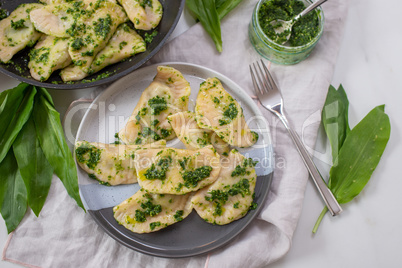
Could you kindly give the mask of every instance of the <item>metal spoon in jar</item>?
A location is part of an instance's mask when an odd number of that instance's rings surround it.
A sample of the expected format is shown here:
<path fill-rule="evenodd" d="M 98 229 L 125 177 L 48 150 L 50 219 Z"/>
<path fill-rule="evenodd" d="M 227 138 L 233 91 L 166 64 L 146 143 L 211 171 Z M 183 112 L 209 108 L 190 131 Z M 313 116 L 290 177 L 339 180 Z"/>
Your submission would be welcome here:
<path fill-rule="evenodd" d="M 299 14 L 292 19 L 293 20 L 286 21 L 278 19 L 271 22 L 271 24 L 274 28 L 274 30 L 278 37 L 283 35 L 285 33 L 289 33 L 285 37 L 285 41 L 282 42 L 282 44 L 286 43 L 289 39 L 291 34 L 292 27 L 297 21 L 297 20 L 310 12 L 328 0 L 318 0 L 310 5 L 304 10 Z"/>

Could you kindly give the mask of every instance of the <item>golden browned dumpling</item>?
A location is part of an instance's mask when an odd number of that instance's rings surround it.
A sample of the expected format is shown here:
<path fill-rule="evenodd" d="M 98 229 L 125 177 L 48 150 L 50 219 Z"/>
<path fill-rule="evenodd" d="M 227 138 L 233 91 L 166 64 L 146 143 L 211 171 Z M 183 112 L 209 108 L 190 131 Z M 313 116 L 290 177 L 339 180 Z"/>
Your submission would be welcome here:
<path fill-rule="evenodd" d="M 137 193 L 132 196 L 113 208 L 114 216 L 118 223 L 133 232 L 138 233 L 148 233 L 157 231 L 182 220 L 189 215 L 192 210 L 192 206 L 189 199 L 191 194 L 181 195 L 155 194 L 149 193 L 143 189 L 140 189 Z"/>
<path fill-rule="evenodd" d="M 150 30 L 156 27 L 159 23 L 162 17 L 163 9 L 161 3 L 157 0 L 119 0 L 119 1 L 127 13 L 128 16 L 133 23 L 136 29 L 145 30 Z"/>
<path fill-rule="evenodd" d="M 210 129 L 216 132 L 221 139 L 231 145 L 241 147 L 248 147 L 254 144 L 258 138 L 258 134 L 250 130 L 246 123 L 241 106 L 223 87 L 220 81 L 216 78 L 209 78 L 200 85 L 200 89 L 197 97 L 195 110 L 197 123 L 202 128 Z"/>
<path fill-rule="evenodd" d="M 215 132 L 211 130 L 207 129 L 201 129 L 198 125 L 195 119 L 195 113 L 193 112 L 187 111 L 178 113 L 168 116 L 168 120 L 180 141 L 185 145 L 187 149 L 195 150 L 204 147 L 208 145 L 213 145 L 219 154 L 229 153 L 229 146 L 226 142 L 219 138 Z"/>
<path fill-rule="evenodd" d="M 107 144 L 95 142 L 90 143 L 85 141 L 80 141 L 75 144 L 75 153 L 77 161 L 80 167 L 89 174 L 90 177 L 97 180 L 102 184 L 109 185 L 115 185 L 137 183 L 137 174 L 134 165 L 134 152 L 140 149 L 151 148 L 165 148 L 167 143 L 163 140 L 150 144 L 144 146 Z"/>
<path fill-rule="evenodd" d="M 221 169 L 219 160 L 220 156 L 211 145 L 195 151 L 191 150 L 169 148 L 161 149 L 146 149 L 135 151 L 135 157 L 134 164 L 137 171 L 138 182 L 141 187 L 148 191 L 153 193 L 170 194 L 183 194 L 195 191 L 208 185 L 214 182 L 217 178 Z"/>
<path fill-rule="evenodd" d="M 119 131 L 119 136 L 120 140 L 127 144 L 145 144 L 156 141 L 160 139 L 170 140 L 174 138 L 175 134 L 171 126 L 168 122 L 167 117 L 175 113 L 187 110 L 189 97 L 191 90 L 190 86 L 188 82 L 179 71 L 171 67 L 165 66 L 158 66 L 156 75 L 153 81 L 143 92 L 133 112 L 124 128 Z"/>
<path fill-rule="evenodd" d="M 77 22 L 78 25 L 74 28 L 69 46 L 69 53 L 73 62 L 73 66 L 63 69 L 60 74 L 64 82 L 65 81 L 73 81 L 80 80 L 86 77 L 90 71 L 90 67 L 96 56 L 106 45 L 115 32 L 118 26 L 127 20 L 127 17 L 123 9 L 119 5 L 109 2 L 105 2 L 97 6 L 93 7 L 93 9 L 86 13 L 87 15 L 80 18 Z"/>
<path fill-rule="evenodd" d="M 221 160 L 222 166 L 218 179 L 212 184 L 200 190 L 193 196 L 191 200 L 196 211 L 205 221 L 215 224 L 222 225 L 227 224 L 244 216 L 248 212 L 253 201 L 253 196 L 257 177 L 252 159 L 248 159 L 235 150 L 232 150 L 227 158 L 222 156 Z"/>
<path fill-rule="evenodd" d="M 33 46 L 40 37 L 42 35 L 36 31 L 29 18 L 30 13 L 34 10 L 43 6 L 42 4 L 23 4 L 18 7 L 6 18 L 0 21 L 0 61 L 7 64 L 15 54 L 23 49 L 28 46 Z"/>
<path fill-rule="evenodd" d="M 30 52 L 30 60 L 28 66 L 30 70 L 31 76 L 35 79 L 40 81 L 44 81 L 48 79 L 52 73 L 56 70 L 61 69 L 69 65 L 72 61 L 70 56 L 68 52 L 68 48 L 69 38 L 60 38 L 52 36 L 46 35 L 42 35 L 40 40 Z"/>

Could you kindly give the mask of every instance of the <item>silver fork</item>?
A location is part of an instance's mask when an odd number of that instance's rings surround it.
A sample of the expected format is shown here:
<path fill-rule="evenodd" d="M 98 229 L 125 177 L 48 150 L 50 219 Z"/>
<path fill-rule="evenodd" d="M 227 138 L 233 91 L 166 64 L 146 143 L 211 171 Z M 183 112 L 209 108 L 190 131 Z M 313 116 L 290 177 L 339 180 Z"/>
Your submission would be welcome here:
<path fill-rule="evenodd" d="M 312 178 L 332 216 L 339 215 L 342 211 L 342 209 L 330 190 L 327 186 L 305 147 L 301 141 L 298 135 L 291 127 L 285 115 L 283 101 L 281 94 L 268 69 L 261 59 L 261 65 L 258 61 L 249 66 L 255 92 L 261 104 L 267 109 L 277 116 L 282 122 L 288 131 L 298 151 Z"/>

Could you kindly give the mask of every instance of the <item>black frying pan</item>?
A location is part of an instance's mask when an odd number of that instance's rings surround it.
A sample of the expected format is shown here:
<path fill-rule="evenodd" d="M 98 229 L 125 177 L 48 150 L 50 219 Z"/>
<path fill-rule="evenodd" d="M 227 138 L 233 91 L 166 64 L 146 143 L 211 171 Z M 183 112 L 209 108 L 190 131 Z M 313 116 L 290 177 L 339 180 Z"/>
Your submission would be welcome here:
<path fill-rule="evenodd" d="M 56 89 L 77 89 L 97 86 L 111 82 L 126 75 L 141 66 L 160 50 L 176 26 L 182 12 L 185 0 L 159 0 L 163 7 L 164 11 L 162 19 L 159 25 L 156 29 L 158 33 L 147 47 L 146 51 L 136 55 L 127 60 L 107 67 L 99 72 L 87 77 L 83 81 L 79 81 L 71 83 L 64 83 L 59 76 L 59 71 L 54 72 L 50 78 L 44 82 L 37 81 L 31 77 L 28 67 L 29 55 L 28 57 L 29 49 L 25 49 L 21 51 L 12 58 L 12 64 L 4 64 L 0 63 L 0 72 L 19 80 L 33 85 Z M 33 3 L 39 1 L 31 0 L 0 0 L 1 8 L 5 9 L 10 13 L 22 3 Z M 103 74 L 111 74 L 106 77 L 101 79 L 96 79 Z M 140 32 L 141 36 L 146 32 Z M 92 82 L 88 81 L 95 80 Z"/>

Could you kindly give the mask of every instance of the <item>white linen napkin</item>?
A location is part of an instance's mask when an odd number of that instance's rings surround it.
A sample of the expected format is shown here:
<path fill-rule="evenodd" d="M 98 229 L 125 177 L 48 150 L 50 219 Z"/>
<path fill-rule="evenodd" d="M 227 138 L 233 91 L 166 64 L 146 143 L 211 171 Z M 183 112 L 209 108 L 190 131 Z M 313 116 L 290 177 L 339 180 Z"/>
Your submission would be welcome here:
<path fill-rule="evenodd" d="M 281 124 L 272 114 L 261 108 L 270 126 L 276 163 L 273 180 L 268 197 L 259 215 L 243 232 L 227 245 L 206 255 L 191 258 L 177 259 L 156 258 L 133 251 L 119 244 L 102 231 L 88 214 L 84 213 L 67 194 L 59 180 L 54 177 L 48 198 L 39 218 L 36 218 L 32 212 L 28 212 L 18 228 L 11 234 L 3 252 L 3 260 L 17 263 L 30 267 L 201 267 L 259 267 L 268 265 L 285 255 L 290 248 L 293 234 L 300 215 L 308 174 L 290 138 Z M 283 66 L 272 64 L 271 68 L 282 91 L 289 120 L 309 148 L 314 148 L 321 111 L 333 73 L 342 36 L 347 10 L 348 1 L 338 0 L 330 0 L 323 5 L 325 20 L 324 34 L 309 58 L 298 64 L 290 66 Z M 195 25 L 182 35 L 167 44 L 150 62 L 154 63 L 169 61 L 177 61 L 193 63 L 209 67 L 227 76 L 237 83 L 252 96 L 252 86 L 248 65 L 260 58 L 248 40 L 248 25 L 257 0 L 245 0 L 222 21 L 223 52 L 218 54 L 213 43 L 199 23 Z"/>

